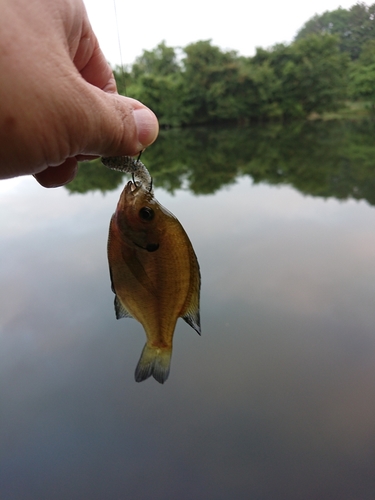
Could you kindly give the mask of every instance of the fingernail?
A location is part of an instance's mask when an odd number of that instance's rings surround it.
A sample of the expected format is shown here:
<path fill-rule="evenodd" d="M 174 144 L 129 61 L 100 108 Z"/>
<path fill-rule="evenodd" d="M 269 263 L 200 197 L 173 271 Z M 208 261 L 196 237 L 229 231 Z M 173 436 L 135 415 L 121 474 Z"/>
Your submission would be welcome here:
<path fill-rule="evenodd" d="M 136 125 L 138 136 L 138 140 L 143 147 L 145 147 L 153 143 L 157 137 L 159 129 L 158 121 L 155 115 L 152 111 L 147 108 L 134 109 L 133 114 Z"/>

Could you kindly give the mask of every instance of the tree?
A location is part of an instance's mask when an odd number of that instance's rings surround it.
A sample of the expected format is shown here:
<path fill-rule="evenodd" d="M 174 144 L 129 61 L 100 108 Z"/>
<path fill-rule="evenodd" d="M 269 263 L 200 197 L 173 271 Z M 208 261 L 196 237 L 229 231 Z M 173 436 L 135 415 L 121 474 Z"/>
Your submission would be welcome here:
<path fill-rule="evenodd" d="M 184 95 L 183 106 L 187 108 L 190 123 L 206 123 L 210 121 L 231 120 L 238 118 L 239 111 L 235 97 L 238 85 L 238 78 L 239 66 L 236 52 L 223 52 L 217 47 L 212 45 L 210 40 L 196 42 L 183 48 L 186 56 L 183 60 L 183 67 Z"/>
<path fill-rule="evenodd" d="M 313 111 L 318 113 L 335 109 L 346 96 L 346 72 L 348 64 L 348 55 L 339 52 L 338 38 L 329 34 L 317 35 L 312 34 L 289 45 L 277 44 L 269 52 L 262 49 L 258 50 L 252 61 L 253 64 L 264 68 L 269 67 L 273 72 L 273 84 L 268 91 L 272 97 L 272 102 L 278 104 L 278 111 L 286 118 L 292 118 L 305 117 Z"/>
<path fill-rule="evenodd" d="M 132 77 L 136 78 L 141 75 L 146 74 L 152 74 L 160 76 L 165 76 L 177 73 L 181 70 L 177 60 L 176 48 L 168 47 L 163 40 L 156 48 L 151 51 L 144 50 L 142 55 L 138 57 L 132 67 Z"/>
<path fill-rule="evenodd" d="M 240 117 L 252 121 L 258 121 L 281 118 L 283 113 L 280 104 L 280 88 L 281 84 L 280 80 L 276 75 L 275 70 L 272 66 L 269 59 L 258 58 L 258 60 L 251 58 L 242 58 L 240 66 L 240 71 L 239 75 L 240 85 L 237 97 L 241 110 Z M 257 56 L 259 56 L 262 49 L 257 49 Z"/>
<path fill-rule="evenodd" d="M 155 112 L 162 126 L 176 126 L 180 124 L 181 120 L 184 115 L 184 111 L 181 107 L 181 94 L 182 90 L 181 73 L 181 69 L 175 48 L 168 47 L 163 40 L 156 48 L 151 51 L 144 50 L 142 55 L 136 59 L 128 75 L 127 94 L 143 102 Z"/>
<path fill-rule="evenodd" d="M 188 121 L 187 110 L 183 107 L 182 102 L 184 91 L 184 86 L 181 78 L 181 74 L 169 75 L 162 75 L 150 73 L 139 75 L 137 79 L 134 79 L 132 84 L 128 85 L 128 92 L 132 97 L 141 101 L 151 109 L 157 116 L 161 126 L 178 126 L 184 121 Z"/>
<path fill-rule="evenodd" d="M 296 40 L 300 40 L 312 34 L 322 35 L 327 34 L 338 35 L 340 39 L 340 50 L 349 53 L 352 60 L 356 60 L 359 56 L 363 46 L 367 41 L 375 38 L 375 4 L 368 6 L 363 3 L 357 3 L 348 10 L 340 8 L 331 12 L 326 12 L 321 15 L 316 15 L 306 23 L 296 35 Z"/>
<path fill-rule="evenodd" d="M 338 37 L 326 34 L 322 36 L 312 35 L 291 45 L 290 48 L 292 59 L 284 68 L 283 75 L 287 87 L 289 97 L 296 100 L 305 115 L 315 112 L 319 113 L 337 109 L 346 97 L 346 76 L 349 60 L 348 54 L 340 53 L 338 41 Z"/>
<path fill-rule="evenodd" d="M 358 60 L 352 63 L 349 74 L 349 90 L 352 98 L 357 99 L 364 99 L 370 101 L 372 104 L 372 111 L 375 112 L 375 40 L 369 40 L 364 46 Z"/>
<path fill-rule="evenodd" d="M 78 174 L 73 181 L 66 185 L 65 188 L 71 193 L 84 193 L 90 191 L 100 191 L 103 193 L 107 191 L 113 190 L 123 183 L 124 174 L 120 172 L 108 169 L 101 163 L 100 158 L 92 161 L 86 161 L 80 162 Z"/>

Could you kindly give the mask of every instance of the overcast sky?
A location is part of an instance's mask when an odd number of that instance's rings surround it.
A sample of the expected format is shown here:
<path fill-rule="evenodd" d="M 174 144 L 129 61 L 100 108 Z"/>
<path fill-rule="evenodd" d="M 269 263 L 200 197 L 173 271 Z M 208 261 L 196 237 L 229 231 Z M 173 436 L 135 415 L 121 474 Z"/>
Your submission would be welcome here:
<path fill-rule="evenodd" d="M 103 51 L 111 64 L 120 64 L 121 60 L 120 56 L 115 11 L 117 11 L 117 22 L 120 35 L 123 64 L 132 63 L 145 49 L 151 50 L 164 39 L 169 46 L 182 47 L 192 42 L 210 39 L 223 49 L 233 49 L 246 56 L 253 55 L 257 46 L 266 48 L 278 43 L 291 41 L 303 24 L 315 14 L 333 10 L 339 7 L 348 8 L 355 4 L 355 0 L 273 0 L 261 2 L 238 0 L 223 1 L 203 0 L 190 0 L 185 2 L 168 0 L 143 0 L 139 2 L 120 0 L 84 0 L 91 21 Z"/>

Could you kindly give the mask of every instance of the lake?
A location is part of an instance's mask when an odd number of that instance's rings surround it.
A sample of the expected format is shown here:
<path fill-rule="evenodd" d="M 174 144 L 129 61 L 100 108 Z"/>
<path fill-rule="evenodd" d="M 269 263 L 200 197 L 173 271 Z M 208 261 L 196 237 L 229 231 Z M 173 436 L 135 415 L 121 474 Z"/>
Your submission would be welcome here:
<path fill-rule="evenodd" d="M 153 378 L 139 384 L 134 381 L 134 371 L 146 338 L 141 325 L 132 319 L 115 320 L 106 255 L 108 225 L 126 178 L 97 165 L 81 165 L 78 179 L 66 188 L 46 190 L 29 177 L 0 181 L 0 496 L 2 500 L 229 499 L 284 500 L 373 500 L 375 493 L 375 164 L 374 124 L 366 123 L 315 123 L 299 125 L 164 132 L 143 158 L 154 178 L 156 198 L 178 217 L 190 237 L 199 260 L 202 277 L 201 308 L 202 337 L 198 336 L 182 319 L 177 322 L 169 381 L 160 386 Z"/>

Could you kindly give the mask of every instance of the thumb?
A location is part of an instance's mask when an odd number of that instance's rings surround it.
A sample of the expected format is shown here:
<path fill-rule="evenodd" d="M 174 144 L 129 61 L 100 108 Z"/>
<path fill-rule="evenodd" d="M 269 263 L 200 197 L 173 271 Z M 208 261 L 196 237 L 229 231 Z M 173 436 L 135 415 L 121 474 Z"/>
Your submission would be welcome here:
<path fill-rule="evenodd" d="M 137 154 L 156 140 L 159 130 L 158 121 L 154 113 L 148 108 L 138 101 L 112 92 L 106 92 L 85 82 L 89 89 L 86 95 L 88 102 L 86 107 L 86 126 L 75 131 L 78 135 L 80 144 L 79 151 L 73 155 L 82 154 L 108 156 L 129 155 L 133 156 Z"/>

